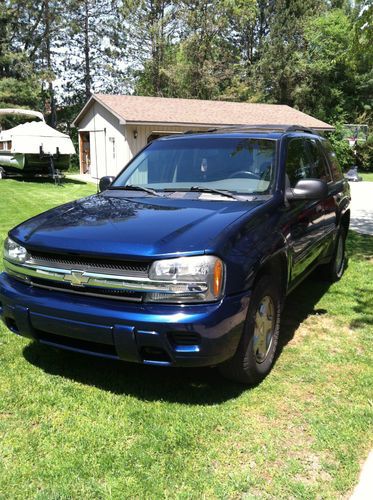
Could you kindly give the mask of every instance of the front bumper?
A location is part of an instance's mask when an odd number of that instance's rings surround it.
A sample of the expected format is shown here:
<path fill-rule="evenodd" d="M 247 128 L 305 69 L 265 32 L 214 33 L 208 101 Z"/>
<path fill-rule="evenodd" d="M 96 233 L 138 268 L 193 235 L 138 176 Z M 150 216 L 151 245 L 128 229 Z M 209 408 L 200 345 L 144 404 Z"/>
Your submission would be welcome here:
<path fill-rule="evenodd" d="M 0 277 L 0 316 L 10 330 L 17 334 L 37 340 L 42 343 L 89 354 L 145 364 L 184 366 L 207 366 L 220 363 L 233 356 L 237 348 L 246 316 L 250 292 L 225 298 L 217 303 L 181 306 L 144 303 L 131 303 L 95 297 L 88 297 L 47 290 L 27 285 L 3 273 Z"/>

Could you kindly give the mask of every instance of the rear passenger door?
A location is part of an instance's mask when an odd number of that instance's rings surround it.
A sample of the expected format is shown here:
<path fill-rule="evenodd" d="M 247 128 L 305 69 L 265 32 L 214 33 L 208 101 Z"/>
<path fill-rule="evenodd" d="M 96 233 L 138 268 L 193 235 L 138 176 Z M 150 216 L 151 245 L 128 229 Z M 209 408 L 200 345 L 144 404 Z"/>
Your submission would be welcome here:
<path fill-rule="evenodd" d="M 313 265 L 325 248 L 325 213 L 324 200 L 292 200 L 288 207 L 288 233 L 286 237 L 291 249 L 292 265 L 292 280 L 300 279 Z M 290 139 L 287 145 L 286 166 L 286 181 L 287 187 L 294 187 L 300 179 L 318 179 L 327 180 L 327 172 L 323 163 L 316 140 L 312 138 L 298 137 Z"/>
<path fill-rule="evenodd" d="M 344 206 L 349 203 L 349 194 L 344 187 L 347 183 L 344 179 L 342 172 L 335 154 L 331 147 L 330 143 L 324 139 L 319 140 L 319 147 L 321 151 L 321 154 L 330 167 L 332 177 L 328 185 L 328 197 L 325 201 L 325 225 L 326 235 L 329 242 L 333 241 L 337 231 L 339 215 L 343 210 Z"/>

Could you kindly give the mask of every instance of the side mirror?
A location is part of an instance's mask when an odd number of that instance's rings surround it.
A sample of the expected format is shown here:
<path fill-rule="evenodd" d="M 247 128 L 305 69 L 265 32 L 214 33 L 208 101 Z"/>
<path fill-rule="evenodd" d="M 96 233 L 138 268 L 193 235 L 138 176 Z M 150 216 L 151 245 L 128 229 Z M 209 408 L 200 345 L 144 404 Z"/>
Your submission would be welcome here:
<path fill-rule="evenodd" d="M 106 177 L 102 177 L 99 182 L 99 190 L 100 192 L 104 191 L 109 188 L 115 178 L 116 177 L 110 176 L 104 176 Z"/>
<path fill-rule="evenodd" d="M 295 200 L 321 200 L 326 198 L 328 194 L 328 188 L 326 182 L 322 180 L 314 179 L 306 179 L 298 181 L 294 188 L 286 188 L 286 198 L 288 201 Z"/>

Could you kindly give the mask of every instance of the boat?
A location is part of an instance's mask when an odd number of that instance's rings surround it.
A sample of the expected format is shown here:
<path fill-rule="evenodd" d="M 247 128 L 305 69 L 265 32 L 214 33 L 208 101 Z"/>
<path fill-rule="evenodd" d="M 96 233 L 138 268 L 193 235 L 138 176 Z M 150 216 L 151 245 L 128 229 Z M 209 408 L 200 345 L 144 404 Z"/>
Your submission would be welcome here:
<path fill-rule="evenodd" d="M 68 169 L 71 155 L 75 153 L 75 148 L 69 136 L 52 128 L 45 123 L 43 114 L 37 111 L 10 108 L 6 109 L 0 109 L 0 115 L 8 115 L 23 116 L 29 118 L 37 118 L 37 120 L 29 121 L 20 124 L 10 129 L 0 131 L 0 171 L 7 173 L 9 172 L 34 175 L 37 174 L 54 174 L 55 169 L 62 171 Z"/>

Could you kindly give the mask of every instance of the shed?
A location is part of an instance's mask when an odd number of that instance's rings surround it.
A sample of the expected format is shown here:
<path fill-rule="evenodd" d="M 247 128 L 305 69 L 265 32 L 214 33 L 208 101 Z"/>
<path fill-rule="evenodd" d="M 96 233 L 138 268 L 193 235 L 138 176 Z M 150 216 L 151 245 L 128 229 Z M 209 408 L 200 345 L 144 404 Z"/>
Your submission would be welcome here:
<path fill-rule="evenodd" d="M 265 104 L 154 97 L 93 94 L 72 124 L 78 128 L 80 172 L 89 174 L 94 178 L 100 178 L 106 175 L 115 175 L 149 142 L 160 136 L 183 133 L 187 131 L 200 131 L 227 126 L 244 125 L 261 125 L 266 124 L 279 125 L 294 124 L 322 131 L 334 130 L 332 126 L 300 111 L 285 105 Z"/>

